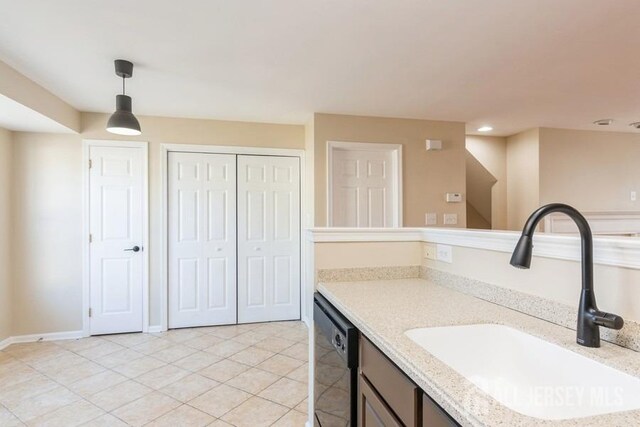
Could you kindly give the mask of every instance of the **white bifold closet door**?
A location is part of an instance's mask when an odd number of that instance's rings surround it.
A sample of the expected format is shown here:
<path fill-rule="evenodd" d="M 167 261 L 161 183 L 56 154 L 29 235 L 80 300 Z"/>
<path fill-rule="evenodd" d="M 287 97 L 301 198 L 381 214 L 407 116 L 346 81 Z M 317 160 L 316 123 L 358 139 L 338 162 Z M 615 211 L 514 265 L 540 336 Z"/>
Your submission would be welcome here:
<path fill-rule="evenodd" d="M 280 157 L 239 155 L 238 160 L 238 323 L 283 320 L 300 319 L 300 182 L 299 159 L 292 157 Z"/>
<path fill-rule="evenodd" d="M 169 309 L 168 324 L 170 328 L 227 324 L 236 323 L 236 155 L 170 152 L 168 156 L 168 197 L 169 215 L 168 222 L 169 232 L 168 243 Z"/>

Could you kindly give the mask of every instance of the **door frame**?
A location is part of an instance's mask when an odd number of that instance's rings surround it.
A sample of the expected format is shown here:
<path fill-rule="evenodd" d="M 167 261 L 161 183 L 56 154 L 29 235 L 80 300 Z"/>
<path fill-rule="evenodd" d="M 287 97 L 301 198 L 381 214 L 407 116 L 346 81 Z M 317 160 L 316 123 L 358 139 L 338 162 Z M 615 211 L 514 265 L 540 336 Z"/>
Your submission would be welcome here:
<path fill-rule="evenodd" d="M 308 317 L 305 301 L 308 296 L 303 283 L 305 275 L 305 262 L 304 227 L 303 214 L 306 210 L 305 202 L 303 197 L 307 190 L 305 180 L 305 152 L 301 149 L 269 148 L 234 146 L 198 145 L 188 144 L 160 144 L 161 169 L 161 201 L 162 205 L 161 212 L 162 218 L 161 222 L 162 230 L 161 236 L 162 242 L 161 285 L 161 302 L 160 307 L 161 323 L 158 331 L 168 331 L 168 325 L 168 236 L 168 156 L 170 152 L 182 152 L 193 153 L 216 154 L 253 155 L 295 157 L 299 159 L 300 175 L 300 265 L 301 272 L 300 295 L 301 319 L 306 321 Z"/>
<path fill-rule="evenodd" d="M 402 144 L 359 142 L 335 141 L 327 141 L 327 154 L 326 152 L 327 163 L 327 227 L 333 227 L 333 217 L 332 213 L 333 203 L 333 155 L 336 150 L 369 151 L 387 151 L 391 153 L 392 162 L 394 167 L 393 176 L 394 180 L 393 185 L 393 201 L 394 209 L 393 213 L 394 217 L 392 227 L 403 227 L 403 188 L 402 155 Z"/>
<path fill-rule="evenodd" d="M 82 277 L 82 309 L 83 337 L 91 336 L 89 311 L 90 305 L 90 243 L 89 239 L 90 225 L 90 182 L 89 163 L 91 147 L 109 147 L 138 148 L 142 150 L 142 168 L 143 180 L 142 197 L 143 201 L 142 216 L 143 239 L 142 243 L 143 251 L 142 285 L 143 289 L 142 299 L 143 303 L 142 311 L 143 315 L 142 332 L 148 332 L 149 328 L 149 207 L 148 142 L 141 141 L 101 140 L 85 139 L 82 142 L 82 232 L 82 262 L 83 266 Z"/>

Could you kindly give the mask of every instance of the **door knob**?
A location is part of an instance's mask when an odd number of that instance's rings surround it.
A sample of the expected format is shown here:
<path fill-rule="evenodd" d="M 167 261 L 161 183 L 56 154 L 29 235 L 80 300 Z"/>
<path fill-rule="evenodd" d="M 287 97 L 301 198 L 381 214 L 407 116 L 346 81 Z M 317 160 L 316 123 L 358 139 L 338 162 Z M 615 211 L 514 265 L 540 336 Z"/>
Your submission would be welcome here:
<path fill-rule="evenodd" d="M 128 251 L 139 252 L 141 249 L 141 247 L 137 246 L 133 246 L 132 248 L 126 249 L 123 251 Z"/>

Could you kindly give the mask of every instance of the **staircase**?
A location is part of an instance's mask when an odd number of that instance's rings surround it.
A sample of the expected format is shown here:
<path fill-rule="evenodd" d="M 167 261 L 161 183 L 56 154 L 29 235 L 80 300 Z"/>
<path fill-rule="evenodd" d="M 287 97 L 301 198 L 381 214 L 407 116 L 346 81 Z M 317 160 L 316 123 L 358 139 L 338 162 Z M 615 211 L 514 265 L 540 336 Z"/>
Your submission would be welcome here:
<path fill-rule="evenodd" d="M 491 195 L 493 185 L 498 181 L 469 151 L 466 151 L 465 162 L 466 160 L 466 189 L 467 195 L 466 199 L 467 213 L 467 227 L 478 229 L 491 229 L 492 193 Z"/>

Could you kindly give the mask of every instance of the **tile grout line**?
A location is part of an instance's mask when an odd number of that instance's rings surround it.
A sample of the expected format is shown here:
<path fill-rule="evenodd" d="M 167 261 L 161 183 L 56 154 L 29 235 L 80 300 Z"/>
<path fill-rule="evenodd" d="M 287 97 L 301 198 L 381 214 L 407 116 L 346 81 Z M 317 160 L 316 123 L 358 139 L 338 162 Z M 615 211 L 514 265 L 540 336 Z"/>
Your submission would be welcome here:
<path fill-rule="evenodd" d="M 21 360 L 16 359 L 18 362 L 23 364 L 54 383 L 58 386 L 63 388 L 75 396 L 77 396 L 79 399 L 61 407 L 50 410 L 43 413 L 33 418 L 35 419 L 45 415 L 50 414 L 58 410 L 68 406 L 79 401 L 83 400 L 92 405 L 98 407 L 91 402 L 88 402 L 84 397 L 76 393 L 71 390 L 65 385 L 34 367 L 30 364 Z M 26 420 L 22 418 L 11 410 L 7 408 L 10 413 L 22 422 L 28 423 L 32 420 Z M 31 396 L 24 400 L 35 398 L 44 394 L 52 390 L 48 390 L 41 392 Z M 67 349 L 60 346 L 55 342 L 52 343 L 62 349 L 78 356 L 83 357 Z M 30 380 L 26 380 L 22 382 L 13 385 L 21 384 Z M 41 361 L 46 361 L 50 359 L 48 358 Z M 97 407 L 101 410 L 104 409 Z M 50 358 L 52 359 L 56 356 Z"/>
<path fill-rule="evenodd" d="M 157 358 L 152 355 L 139 352 L 133 348 L 143 344 L 145 342 L 131 345 L 122 344 L 118 342 L 103 338 L 99 338 L 96 343 L 86 348 L 78 349 L 71 349 L 54 341 L 53 343 L 59 350 L 68 352 L 102 368 L 100 372 L 81 378 L 66 385 L 51 377 L 32 365 L 41 362 L 45 362 L 56 357 L 55 355 L 32 362 L 26 362 L 7 353 L 10 358 L 28 367 L 40 375 L 66 390 L 74 396 L 79 398 L 78 400 L 39 415 L 38 417 L 44 416 L 75 403 L 81 401 L 99 409 L 103 413 L 85 422 L 87 422 L 108 414 L 118 419 L 121 419 L 112 413 L 124 406 L 131 404 L 154 392 L 158 392 L 163 395 L 174 400 L 179 405 L 175 408 L 171 409 L 148 421 L 151 422 L 174 410 L 186 405 L 198 411 L 207 413 L 189 404 L 195 399 L 224 384 L 251 396 L 227 411 L 219 417 L 213 416 L 214 419 L 219 419 L 248 400 L 252 397 L 257 397 L 286 409 L 286 413 L 278 419 L 278 420 L 295 409 L 306 397 L 302 399 L 292 407 L 280 403 L 253 393 L 242 390 L 228 383 L 240 375 L 252 369 L 278 376 L 278 379 L 269 385 L 258 391 L 260 393 L 279 381 L 286 379 L 304 385 L 302 382 L 287 377 L 290 373 L 309 362 L 281 353 L 299 344 L 303 344 L 307 337 L 298 339 L 282 338 L 293 343 L 277 352 L 264 348 L 258 347 L 257 344 L 275 336 L 279 339 L 279 335 L 282 331 L 271 332 L 265 335 L 263 339 L 252 343 L 238 341 L 234 341 L 248 347 L 223 357 L 213 353 L 206 352 L 206 349 L 212 347 L 213 345 L 206 348 L 200 348 L 192 347 L 184 342 L 204 336 L 211 335 L 222 340 L 221 342 L 232 341 L 239 336 L 253 332 L 259 327 L 266 324 L 262 324 L 234 336 L 225 338 L 216 335 L 210 331 L 202 333 L 198 336 L 182 340 L 178 342 L 162 337 L 153 337 L 157 339 L 166 339 L 171 342 L 167 348 L 174 346 L 184 346 L 195 351 L 190 354 L 170 362 Z M 200 373 L 203 370 L 225 360 L 227 360 L 245 366 L 245 370 L 239 373 L 211 388 L 185 402 L 175 399 L 161 391 L 163 389 L 180 381 L 187 376 L 194 375 L 199 375 L 214 381 L 216 380 Z M 124 350 L 129 350 L 137 352 L 143 355 L 140 357 L 150 357 L 162 363 L 164 365 L 144 372 L 134 377 L 130 377 L 114 370 L 115 367 L 123 365 L 127 363 L 126 361 L 109 367 L 97 362 L 97 360 Z M 148 393 L 109 411 L 107 411 L 91 402 L 89 398 L 101 392 L 109 390 L 118 386 L 127 381 L 131 381 L 150 389 Z M 121 376 L 125 379 L 111 386 L 92 394 L 86 397 L 71 390 L 70 386 L 93 376 L 102 374 L 108 372 Z M 187 372 L 184 376 L 158 389 L 149 386 L 139 381 L 140 377 L 148 373 L 167 366 L 172 366 Z M 285 356 L 301 362 L 300 366 L 296 367 L 281 375 L 265 370 L 257 366 L 273 358 L 278 355 Z M 195 371 L 192 371 L 173 365 L 197 352 L 203 352 L 211 354 L 215 357 L 219 357 L 221 359 Z M 273 354 L 255 365 L 248 364 L 232 359 L 231 357 L 241 352 L 251 348 L 273 353 Z M 79 353 L 95 348 L 106 343 L 110 343 L 121 347 L 111 352 L 97 355 L 92 358 Z M 28 397 L 31 398 L 36 397 L 47 392 L 47 391 Z M 6 408 L 11 414 L 21 420 L 14 412 Z M 292 330 L 296 330 L 296 325 L 286 328 Z M 29 380 L 26 380 L 15 384 L 20 384 Z"/>

